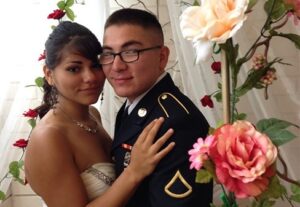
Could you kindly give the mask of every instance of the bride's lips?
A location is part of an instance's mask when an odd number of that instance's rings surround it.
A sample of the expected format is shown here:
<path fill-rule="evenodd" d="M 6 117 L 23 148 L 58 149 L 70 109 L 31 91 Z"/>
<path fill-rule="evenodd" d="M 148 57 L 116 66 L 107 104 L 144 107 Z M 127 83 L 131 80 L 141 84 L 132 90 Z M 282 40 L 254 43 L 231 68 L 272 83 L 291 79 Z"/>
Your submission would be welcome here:
<path fill-rule="evenodd" d="M 91 88 L 85 88 L 80 90 L 81 92 L 88 93 L 97 93 L 102 89 L 98 87 L 93 87 Z"/>

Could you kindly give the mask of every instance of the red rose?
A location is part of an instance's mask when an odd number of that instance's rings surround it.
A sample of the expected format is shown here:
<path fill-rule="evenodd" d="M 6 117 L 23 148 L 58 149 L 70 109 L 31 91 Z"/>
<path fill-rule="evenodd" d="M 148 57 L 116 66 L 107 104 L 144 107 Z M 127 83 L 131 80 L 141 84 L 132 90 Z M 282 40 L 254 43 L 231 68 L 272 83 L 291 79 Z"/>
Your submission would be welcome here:
<path fill-rule="evenodd" d="M 47 18 L 50 19 L 61 19 L 65 14 L 65 12 L 63 10 L 57 9 L 55 10 L 51 13 L 49 14 Z"/>
<path fill-rule="evenodd" d="M 37 117 L 38 113 L 34 110 L 30 109 L 22 114 L 24 115 L 22 116 L 33 118 Z"/>
<path fill-rule="evenodd" d="M 221 62 L 220 61 L 216 61 L 211 64 L 211 68 L 214 72 L 216 74 L 220 74 L 221 72 Z"/>
<path fill-rule="evenodd" d="M 38 61 L 40 61 L 44 59 L 46 59 L 45 51 L 41 54 L 40 55 L 38 59 Z"/>
<path fill-rule="evenodd" d="M 29 141 L 24 139 L 20 139 L 16 141 L 13 145 L 13 146 L 21 148 L 25 148 L 27 146 L 28 142 Z"/>
<path fill-rule="evenodd" d="M 201 102 L 201 103 L 204 107 L 209 106 L 207 107 L 213 108 L 214 106 L 212 99 L 211 100 L 210 96 L 206 95 L 200 100 Z"/>

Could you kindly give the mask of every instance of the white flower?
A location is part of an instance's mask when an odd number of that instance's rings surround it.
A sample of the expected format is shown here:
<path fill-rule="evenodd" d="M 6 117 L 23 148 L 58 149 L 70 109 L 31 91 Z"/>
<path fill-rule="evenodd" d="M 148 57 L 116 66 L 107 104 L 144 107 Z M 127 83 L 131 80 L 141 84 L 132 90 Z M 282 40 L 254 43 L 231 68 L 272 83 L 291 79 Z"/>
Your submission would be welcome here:
<path fill-rule="evenodd" d="M 187 8 L 182 14 L 180 18 L 180 25 L 182 33 L 184 38 L 191 40 L 196 47 L 197 57 L 197 62 L 202 60 L 206 60 L 210 55 L 212 50 L 211 48 L 214 42 L 219 43 L 225 43 L 227 39 L 231 38 L 241 27 L 246 19 L 245 13 L 248 6 L 249 0 L 202 0 L 201 6 L 192 6 Z M 208 46 L 210 47 L 208 52 Z"/>

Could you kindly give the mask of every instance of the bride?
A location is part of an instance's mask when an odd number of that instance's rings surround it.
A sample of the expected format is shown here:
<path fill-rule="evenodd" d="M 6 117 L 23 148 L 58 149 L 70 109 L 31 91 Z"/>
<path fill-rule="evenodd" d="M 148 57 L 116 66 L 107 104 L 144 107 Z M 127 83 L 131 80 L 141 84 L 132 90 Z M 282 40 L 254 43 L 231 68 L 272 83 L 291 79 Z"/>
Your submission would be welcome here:
<path fill-rule="evenodd" d="M 48 207 L 73 207 L 94 206 L 117 207 L 124 206 L 141 181 L 152 172 L 159 161 L 174 147 L 174 142 L 160 149 L 173 132 L 171 128 L 159 139 L 153 143 L 155 135 L 163 121 L 163 118 L 157 119 L 147 126 L 132 149 L 130 164 L 116 180 L 114 170 L 113 160 L 110 155 L 111 139 L 102 126 L 100 113 L 91 104 L 96 103 L 103 88 L 105 77 L 101 67 L 98 62 L 98 56 L 102 50 L 101 45 L 93 33 L 78 23 L 63 21 L 53 30 L 45 44 L 45 53 L 46 57 L 44 69 L 44 95 L 42 105 L 36 109 L 41 119 L 31 134 L 25 157 L 25 175 L 32 189 L 41 197 Z"/>

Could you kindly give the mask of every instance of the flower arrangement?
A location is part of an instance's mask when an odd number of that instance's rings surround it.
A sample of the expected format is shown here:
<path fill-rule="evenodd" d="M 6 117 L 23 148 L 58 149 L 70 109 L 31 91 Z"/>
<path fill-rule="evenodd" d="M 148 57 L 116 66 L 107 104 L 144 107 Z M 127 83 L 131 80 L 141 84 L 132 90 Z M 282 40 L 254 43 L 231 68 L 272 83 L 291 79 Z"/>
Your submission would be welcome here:
<path fill-rule="evenodd" d="M 22 151 L 20 158 L 16 160 L 11 161 L 8 167 L 8 172 L 4 176 L 4 177 L 0 179 L 0 188 L 2 182 L 6 179 L 13 179 L 24 185 L 28 184 L 27 183 L 26 179 L 22 173 L 24 170 L 24 162 L 23 160 L 26 148 L 29 141 L 31 132 L 34 128 L 38 119 L 38 112 L 34 109 L 29 109 L 23 113 L 24 118 L 25 117 L 29 119 L 27 121 L 31 128 L 30 132 L 27 138 L 20 138 L 12 145 L 21 149 Z M 74 4 L 74 0 L 62 0 L 57 3 L 57 9 L 53 10 L 53 12 L 48 15 L 46 19 L 53 19 L 59 22 L 64 20 L 62 19 L 66 17 L 73 22 L 76 16 L 71 8 Z M 29 86 L 39 87 L 42 91 L 43 82 L 43 78 L 38 76 L 35 80 L 35 84 Z M 38 61 L 43 61 L 46 57 L 45 51 L 43 51 L 38 58 Z M 0 201 L 6 200 L 6 194 L 0 190 Z M 52 26 L 52 28 L 54 27 L 56 26 Z"/>
<path fill-rule="evenodd" d="M 205 139 L 200 137 L 189 152 L 191 164 L 189 168 L 197 170 L 196 182 L 205 183 L 212 180 L 221 185 L 222 190 L 221 199 L 224 207 L 235 207 L 239 205 L 238 199 L 245 198 L 251 200 L 253 207 L 268 206 L 274 205 L 278 199 L 286 199 L 292 207 L 295 202 L 300 204 L 300 183 L 287 176 L 287 167 L 279 152 L 278 147 L 297 137 L 287 129 L 293 127 L 300 127 L 290 122 L 274 118 L 259 120 L 256 125 L 246 120 L 247 115 L 239 112 L 236 106 L 242 96 L 253 89 L 265 89 L 265 98 L 268 98 L 268 89 L 276 77 L 275 64 L 289 65 L 280 58 L 269 59 L 269 48 L 274 37 L 286 38 L 295 44 L 296 48 L 300 49 L 300 36 L 292 33 L 284 33 L 281 29 L 291 17 L 296 25 L 300 18 L 300 0 L 264 0 L 264 9 L 267 17 L 259 35 L 250 48 L 244 55 L 240 55 L 239 44 L 234 42 L 234 37 L 253 10 L 258 1 L 254 0 L 201 0 L 201 5 L 198 1 L 183 11 L 180 20 L 180 25 L 183 37 L 192 42 L 196 52 L 196 63 L 207 60 L 212 54 L 221 56 L 221 61 L 214 61 L 211 66 L 215 74 L 221 74 L 222 82 L 218 83 L 218 90 L 210 95 L 205 95 L 201 100 L 202 106 L 214 108 L 213 98 L 223 103 L 223 122 L 215 129 L 211 128 L 209 134 Z M 250 60 L 254 61 L 245 80 L 239 85 L 238 76 L 242 66 Z M 283 166 L 283 173 L 276 168 L 278 160 Z M 264 54 L 256 54 L 257 48 L 263 48 Z M 292 188 L 288 190 L 282 181 L 289 183 Z"/>

